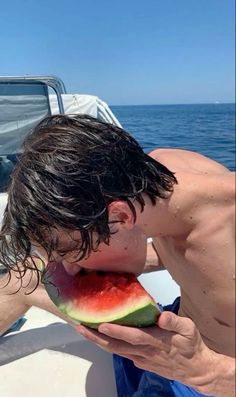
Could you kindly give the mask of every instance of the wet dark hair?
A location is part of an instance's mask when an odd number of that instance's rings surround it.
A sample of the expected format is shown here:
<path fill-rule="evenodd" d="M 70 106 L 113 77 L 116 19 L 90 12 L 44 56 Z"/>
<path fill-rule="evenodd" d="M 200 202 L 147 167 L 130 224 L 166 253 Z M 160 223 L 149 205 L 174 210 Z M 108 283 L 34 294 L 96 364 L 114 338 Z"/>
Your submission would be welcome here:
<path fill-rule="evenodd" d="M 57 247 L 57 241 L 50 239 L 50 233 L 53 227 L 59 227 L 68 230 L 79 230 L 81 235 L 81 241 L 78 247 L 79 260 L 97 248 L 100 242 L 108 244 L 112 232 L 108 220 L 108 206 L 112 201 L 121 200 L 126 201 L 136 218 L 136 211 L 132 202 L 134 198 L 140 205 L 143 212 L 145 204 L 143 194 L 145 193 L 154 205 L 158 197 L 167 198 L 167 193 L 173 191 L 173 185 L 177 182 L 173 173 L 164 166 L 146 154 L 132 136 L 121 128 L 85 115 L 75 116 L 56 115 L 47 118 L 40 122 L 30 135 L 25 139 L 23 146 L 23 152 L 11 176 L 11 180 L 8 190 L 8 201 L 4 216 L 0 237 L 1 250 L 0 255 L 0 262 L 9 269 L 16 269 L 24 273 L 27 269 L 36 269 L 36 263 L 32 262 L 31 247 L 31 241 L 35 241 L 47 251 L 49 255 Z M 92 240 L 92 232 L 97 232 L 98 239 L 95 245 Z"/>

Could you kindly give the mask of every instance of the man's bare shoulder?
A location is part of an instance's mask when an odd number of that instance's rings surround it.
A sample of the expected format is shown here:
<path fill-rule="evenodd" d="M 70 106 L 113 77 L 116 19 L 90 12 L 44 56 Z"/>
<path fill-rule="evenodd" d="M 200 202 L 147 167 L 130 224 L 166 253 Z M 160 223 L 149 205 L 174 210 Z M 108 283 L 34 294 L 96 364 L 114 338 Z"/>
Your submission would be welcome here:
<path fill-rule="evenodd" d="M 160 148 L 162 149 L 157 149 L 149 153 L 149 155 L 167 167 L 174 172 L 180 171 L 184 171 L 198 173 L 206 173 L 208 172 L 218 174 L 229 173 L 230 171 L 225 167 L 221 164 L 199 153 L 191 151 L 181 149 L 171 148 Z"/>

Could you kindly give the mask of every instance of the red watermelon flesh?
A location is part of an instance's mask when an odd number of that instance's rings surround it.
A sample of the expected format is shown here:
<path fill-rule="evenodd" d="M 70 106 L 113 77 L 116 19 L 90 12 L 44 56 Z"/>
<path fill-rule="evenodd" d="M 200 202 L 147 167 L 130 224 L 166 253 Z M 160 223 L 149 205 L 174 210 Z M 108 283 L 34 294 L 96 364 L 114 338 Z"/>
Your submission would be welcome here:
<path fill-rule="evenodd" d="M 83 324 L 96 329 L 100 323 L 107 322 L 130 326 L 143 327 L 155 324 L 160 311 L 154 300 L 142 286 L 136 277 L 130 273 L 119 273 L 94 271 L 86 272 L 82 270 L 74 276 L 69 275 L 65 270 L 61 263 L 50 262 L 47 267 L 45 281 L 45 287 L 50 297 L 57 307 L 72 320 L 77 323 Z"/>

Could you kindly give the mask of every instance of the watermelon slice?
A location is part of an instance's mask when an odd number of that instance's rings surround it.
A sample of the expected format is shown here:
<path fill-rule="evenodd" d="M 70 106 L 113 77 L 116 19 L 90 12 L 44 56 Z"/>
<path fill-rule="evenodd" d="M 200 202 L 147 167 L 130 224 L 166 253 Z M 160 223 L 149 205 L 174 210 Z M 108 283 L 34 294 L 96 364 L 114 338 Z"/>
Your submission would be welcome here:
<path fill-rule="evenodd" d="M 155 324 L 160 313 L 158 306 L 153 299 L 142 286 L 135 276 L 129 273 L 120 273 L 93 271 L 89 272 L 81 271 L 74 276 L 69 275 L 65 270 L 61 263 L 50 262 L 47 267 L 45 281 L 45 287 L 51 299 L 61 311 L 76 323 L 80 323 L 92 328 L 97 329 L 100 323 L 109 322 L 124 325 L 138 327 L 143 327 Z"/>

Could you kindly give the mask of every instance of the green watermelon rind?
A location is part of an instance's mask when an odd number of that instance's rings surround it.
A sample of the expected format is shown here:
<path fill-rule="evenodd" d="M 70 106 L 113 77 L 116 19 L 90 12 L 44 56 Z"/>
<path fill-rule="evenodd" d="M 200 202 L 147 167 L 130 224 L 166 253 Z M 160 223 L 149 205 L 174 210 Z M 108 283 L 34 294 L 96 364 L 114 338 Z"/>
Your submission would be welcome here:
<path fill-rule="evenodd" d="M 160 313 L 159 309 L 155 302 L 150 300 L 145 299 L 138 305 L 136 304 L 134 308 L 127 307 L 126 313 L 123 309 L 119 314 L 116 312 L 109 315 L 102 315 L 98 318 L 95 319 L 88 316 L 80 315 L 77 310 L 69 309 L 68 304 L 61 303 L 58 305 L 58 309 L 68 316 L 71 319 L 76 322 L 87 326 L 91 328 L 97 329 L 100 324 L 106 322 L 123 325 L 137 327 L 147 327 L 155 324 Z"/>

